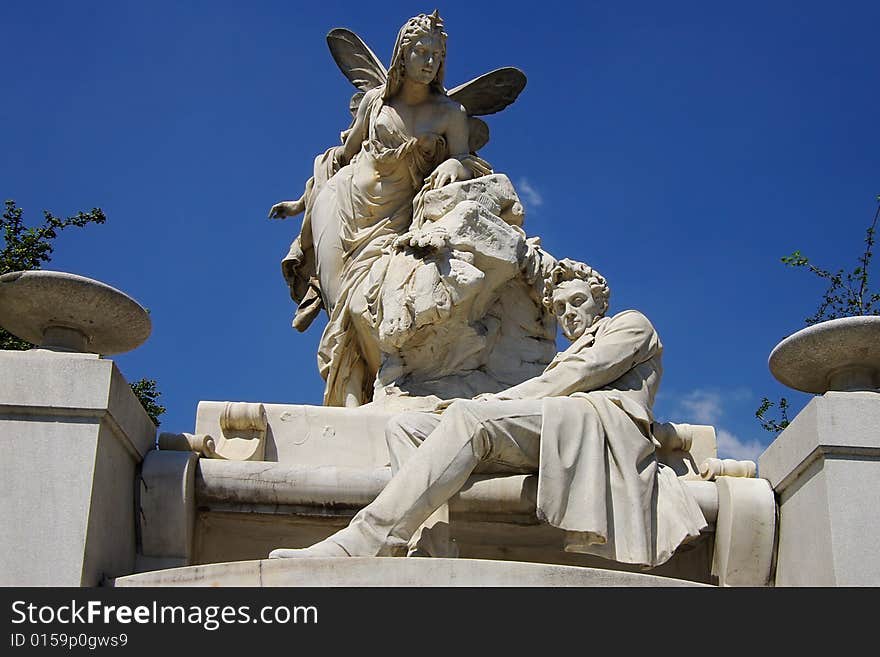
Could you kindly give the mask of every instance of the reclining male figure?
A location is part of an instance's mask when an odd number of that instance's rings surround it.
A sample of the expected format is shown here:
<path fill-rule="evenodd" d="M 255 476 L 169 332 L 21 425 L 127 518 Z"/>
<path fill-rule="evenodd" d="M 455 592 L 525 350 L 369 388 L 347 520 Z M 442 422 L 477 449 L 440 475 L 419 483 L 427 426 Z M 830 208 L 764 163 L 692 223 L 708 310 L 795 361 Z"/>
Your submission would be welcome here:
<path fill-rule="evenodd" d="M 543 301 L 555 314 L 571 346 L 557 354 L 542 374 L 498 393 L 481 395 L 472 400 L 455 400 L 441 413 L 405 413 L 390 420 L 386 433 L 392 455 L 412 452 L 375 500 L 357 513 L 348 526 L 309 548 L 272 550 L 269 558 L 370 556 L 387 555 L 404 548 L 427 518 L 456 494 L 474 471 L 538 473 L 537 516 L 542 520 L 565 531 L 565 550 L 593 554 L 621 562 L 655 566 L 667 560 L 681 543 L 697 536 L 706 523 L 700 509 L 671 469 L 657 461 L 657 442 L 652 435 L 652 407 L 662 373 L 660 339 L 647 317 L 632 309 L 607 318 L 609 289 L 603 276 L 585 264 L 565 259 L 557 263 L 545 280 Z"/>

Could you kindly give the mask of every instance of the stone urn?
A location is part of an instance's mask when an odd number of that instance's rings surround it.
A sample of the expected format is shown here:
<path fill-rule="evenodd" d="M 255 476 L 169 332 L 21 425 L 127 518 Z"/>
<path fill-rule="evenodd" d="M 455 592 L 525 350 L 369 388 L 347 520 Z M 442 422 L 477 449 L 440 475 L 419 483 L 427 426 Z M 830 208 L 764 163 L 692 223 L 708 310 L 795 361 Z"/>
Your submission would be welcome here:
<path fill-rule="evenodd" d="M 7 273 L 0 276 L 0 325 L 11 333 L 47 351 L 88 353 L 104 355 L 124 353 L 142 344 L 150 334 L 152 326 L 148 313 L 139 303 L 124 293 L 99 281 L 70 273 L 45 270 L 32 270 Z"/>
<path fill-rule="evenodd" d="M 880 316 L 852 316 L 818 323 L 801 330 L 786 338 L 775 347 L 769 356 L 769 367 L 774 377 L 784 385 L 803 392 L 822 394 L 829 391 L 880 391 Z"/>

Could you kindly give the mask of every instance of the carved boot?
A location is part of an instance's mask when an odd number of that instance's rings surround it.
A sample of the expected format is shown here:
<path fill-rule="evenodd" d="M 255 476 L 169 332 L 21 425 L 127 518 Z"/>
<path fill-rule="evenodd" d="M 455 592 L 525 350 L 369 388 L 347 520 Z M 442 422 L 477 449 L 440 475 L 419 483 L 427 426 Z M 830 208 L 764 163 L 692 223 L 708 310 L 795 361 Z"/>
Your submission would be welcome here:
<path fill-rule="evenodd" d="M 329 539 L 325 539 L 309 547 L 296 549 L 281 548 L 271 551 L 269 555 L 269 559 L 288 558 L 316 558 L 339 557 L 346 557 L 350 556 L 341 545 Z"/>

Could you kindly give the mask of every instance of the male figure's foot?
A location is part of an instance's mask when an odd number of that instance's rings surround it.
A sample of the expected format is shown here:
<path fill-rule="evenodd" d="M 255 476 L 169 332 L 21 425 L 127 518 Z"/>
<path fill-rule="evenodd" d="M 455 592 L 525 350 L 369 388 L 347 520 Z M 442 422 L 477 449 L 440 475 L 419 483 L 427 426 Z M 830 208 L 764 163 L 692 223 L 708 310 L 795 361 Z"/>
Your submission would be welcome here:
<path fill-rule="evenodd" d="M 341 545 L 330 540 L 324 540 L 306 548 L 294 549 L 282 548 L 276 549 L 270 552 L 269 559 L 290 558 L 316 558 L 339 557 L 348 557 L 350 556 Z"/>

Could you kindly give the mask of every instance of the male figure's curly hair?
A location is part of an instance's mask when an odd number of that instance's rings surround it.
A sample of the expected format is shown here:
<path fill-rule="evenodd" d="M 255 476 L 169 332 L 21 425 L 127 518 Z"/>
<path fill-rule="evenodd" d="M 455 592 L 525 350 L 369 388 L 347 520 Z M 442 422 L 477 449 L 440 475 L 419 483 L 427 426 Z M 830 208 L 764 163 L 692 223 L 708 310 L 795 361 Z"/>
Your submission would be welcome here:
<path fill-rule="evenodd" d="M 552 309 L 553 303 L 553 291 L 561 284 L 567 281 L 578 279 L 585 281 L 589 286 L 593 297 L 600 306 L 600 315 L 604 315 L 609 307 L 610 289 L 604 277 L 596 270 L 584 263 L 566 258 L 558 261 L 545 277 L 542 302 L 547 308 Z"/>

